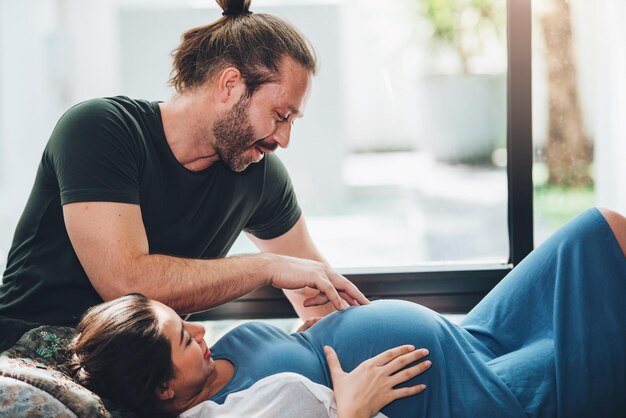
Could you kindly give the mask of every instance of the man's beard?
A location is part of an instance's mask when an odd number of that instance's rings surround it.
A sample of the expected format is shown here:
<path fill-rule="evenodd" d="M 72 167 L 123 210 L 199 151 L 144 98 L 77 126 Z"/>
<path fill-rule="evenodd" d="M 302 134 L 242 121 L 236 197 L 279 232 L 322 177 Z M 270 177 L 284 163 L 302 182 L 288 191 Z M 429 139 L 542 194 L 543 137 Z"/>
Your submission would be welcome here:
<path fill-rule="evenodd" d="M 226 115 L 215 122 L 212 128 L 212 132 L 215 138 L 215 148 L 216 152 L 222 161 L 232 170 L 236 172 L 243 172 L 251 163 L 256 161 L 251 158 L 249 150 L 253 148 L 257 142 L 264 148 L 272 150 L 276 148 L 276 144 L 266 144 L 262 141 L 255 141 L 255 137 L 253 128 L 249 121 L 249 113 L 250 97 L 243 95 L 240 99 Z"/>

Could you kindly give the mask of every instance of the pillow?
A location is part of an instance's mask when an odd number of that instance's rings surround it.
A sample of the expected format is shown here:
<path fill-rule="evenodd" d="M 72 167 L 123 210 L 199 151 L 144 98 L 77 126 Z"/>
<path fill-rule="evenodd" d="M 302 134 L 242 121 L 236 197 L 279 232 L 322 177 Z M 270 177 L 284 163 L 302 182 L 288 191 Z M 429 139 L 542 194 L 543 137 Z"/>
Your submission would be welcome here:
<path fill-rule="evenodd" d="M 60 402 L 48 393 L 26 383 L 9 377 L 0 376 L 0 417 L 44 417 L 67 418 L 77 418 L 77 416 Z"/>
<path fill-rule="evenodd" d="M 72 328 L 65 327 L 41 326 L 25 333 L 15 346 L 4 352 L 0 356 L 0 376 L 21 381 L 46 392 L 61 403 L 74 414 L 78 416 L 91 416 L 121 418 L 135 418 L 136 414 L 126 408 L 100 397 L 84 387 L 73 381 L 64 366 L 67 361 L 67 353 L 66 348 L 72 337 Z"/>

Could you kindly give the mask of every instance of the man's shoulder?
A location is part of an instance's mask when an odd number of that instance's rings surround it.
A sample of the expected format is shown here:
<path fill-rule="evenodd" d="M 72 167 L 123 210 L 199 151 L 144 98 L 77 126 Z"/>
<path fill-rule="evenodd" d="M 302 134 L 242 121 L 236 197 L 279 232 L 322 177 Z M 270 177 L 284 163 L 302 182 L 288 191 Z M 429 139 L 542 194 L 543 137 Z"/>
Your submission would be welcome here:
<path fill-rule="evenodd" d="M 264 168 L 266 172 L 266 176 L 271 179 L 275 179 L 279 178 L 288 177 L 288 173 L 286 167 L 280 159 L 276 154 L 265 155 Z"/>
<path fill-rule="evenodd" d="M 114 142 L 124 141 L 130 143 L 135 143 L 142 138 L 149 132 L 160 124 L 155 116 L 155 104 L 145 100 L 137 100 L 122 96 L 89 99 L 79 103 L 67 110 L 59 120 L 52 134 L 48 146 L 63 146 L 87 139 L 92 143 L 115 140 Z"/>
<path fill-rule="evenodd" d="M 130 117 L 135 118 L 148 114 L 152 115 L 154 112 L 152 105 L 149 101 L 129 98 L 125 96 L 115 96 L 111 97 L 94 98 L 79 103 L 71 107 L 64 115 L 62 119 L 79 117 L 81 118 L 109 119 L 126 118 Z"/>
<path fill-rule="evenodd" d="M 122 96 L 91 99 L 78 103 L 65 112 L 56 125 L 50 137 L 46 147 L 46 155 L 66 155 L 70 153 L 75 155 L 83 153 L 93 154 L 98 150 L 107 150 L 113 152 L 123 143 L 122 149 L 138 155 L 142 153 L 144 139 L 158 123 L 154 117 L 148 114 L 152 111 L 153 104 L 144 100 L 135 100 Z"/>

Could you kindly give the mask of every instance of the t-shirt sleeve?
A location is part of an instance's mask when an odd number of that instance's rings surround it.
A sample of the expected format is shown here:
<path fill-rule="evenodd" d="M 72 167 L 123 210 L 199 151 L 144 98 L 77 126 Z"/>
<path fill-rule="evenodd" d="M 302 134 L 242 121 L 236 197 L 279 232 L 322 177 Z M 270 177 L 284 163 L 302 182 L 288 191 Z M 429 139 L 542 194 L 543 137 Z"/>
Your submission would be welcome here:
<path fill-rule="evenodd" d="M 62 204 L 83 201 L 106 201 L 139 204 L 139 194 L 141 154 L 137 142 L 132 133 L 135 129 L 116 106 L 105 99 L 94 99 L 74 106 L 63 115 L 54 129 L 44 153 L 44 158 L 49 169 L 53 170 L 58 182 Z"/>
<path fill-rule="evenodd" d="M 181 414 L 180 418 L 200 418 L 217 417 L 221 418 L 262 417 L 288 417 L 311 418 L 336 418 L 335 409 L 330 407 L 332 396 L 332 391 L 324 387 L 319 390 L 311 390 L 311 385 L 316 385 L 302 376 L 291 373 L 282 373 L 264 378 L 257 382 L 249 388 L 243 391 L 230 394 L 221 405 L 210 401 L 206 401 Z"/>
<path fill-rule="evenodd" d="M 179 418 L 211 418 L 274 417 L 323 418 L 337 418 L 337 409 L 332 390 L 325 386 L 315 383 L 303 376 L 288 372 L 284 372 L 263 378 L 246 390 L 230 394 L 221 405 L 211 401 L 205 401 L 182 413 Z M 372 418 L 388 418 L 383 414 L 379 412 Z"/>
<path fill-rule="evenodd" d="M 260 200 L 253 214 L 246 225 L 245 230 L 260 239 L 271 239 L 282 235 L 290 230 L 301 216 L 301 210 L 287 170 L 277 156 L 272 154 L 267 156 L 263 189 Z"/>

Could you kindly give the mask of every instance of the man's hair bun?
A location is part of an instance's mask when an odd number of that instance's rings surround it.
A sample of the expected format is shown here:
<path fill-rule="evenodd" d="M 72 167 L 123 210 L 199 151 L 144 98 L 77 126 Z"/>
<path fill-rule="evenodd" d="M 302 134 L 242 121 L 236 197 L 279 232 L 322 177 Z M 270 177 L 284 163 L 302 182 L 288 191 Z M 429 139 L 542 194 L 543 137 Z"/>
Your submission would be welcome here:
<path fill-rule="evenodd" d="M 219 5 L 223 11 L 222 15 L 227 16 L 238 16 L 251 14 L 252 12 L 249 11 L 251 0 L 216 0 Z"/>

